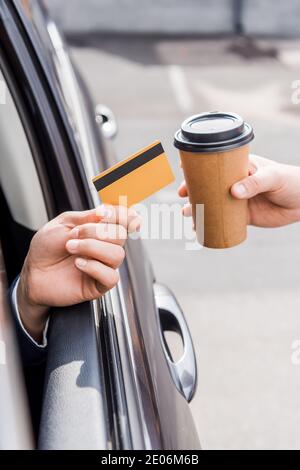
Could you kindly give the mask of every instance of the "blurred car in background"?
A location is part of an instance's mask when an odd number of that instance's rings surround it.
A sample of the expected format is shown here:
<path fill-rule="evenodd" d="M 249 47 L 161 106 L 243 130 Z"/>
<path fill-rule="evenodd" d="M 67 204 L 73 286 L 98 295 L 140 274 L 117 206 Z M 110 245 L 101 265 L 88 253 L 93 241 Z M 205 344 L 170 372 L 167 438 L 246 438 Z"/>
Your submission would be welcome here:
<path fill-rule="evenodd" d="M 0 346 L 0 449 L 25 449 L 37 447 L 41 449 L 195 449 L 200 447 L 198 437 L 188 404 L 194 396 L 197 379 L 195 355 L 190 334 L 181 308 L 168 288 L 157 283 L 141 242 L 130 240 L 126 247 L 127 257 L 120 271 L 120 284 L 102 299 L 53 312 L 50 329 L 47 364 L 25 369 L 25 388 L 16 350 L 12 323 L 6 300 L 6 282 L 10 285 L 20 272 L 33 234 L 46 222 L 65 210 L 87 210 L 99 203 L 91 184 L 92 177 L 115 162 L 111 139 L 116 133 L 116 123 L 112 112 L 103 105 L 93 106 L 83 81 L 73 66 L 64 41 L 54 22 L 49 18 L 44 2 L 9 0 L 0 0 L 0 80 L 6 85 L 5 104 L 0 104 L 0 206 L 1 215 L 0 234 L 1 239 Z M 172 330 L 182 337 L 183 351 L 180 359 L 174 360 L 166 333 Z"/>

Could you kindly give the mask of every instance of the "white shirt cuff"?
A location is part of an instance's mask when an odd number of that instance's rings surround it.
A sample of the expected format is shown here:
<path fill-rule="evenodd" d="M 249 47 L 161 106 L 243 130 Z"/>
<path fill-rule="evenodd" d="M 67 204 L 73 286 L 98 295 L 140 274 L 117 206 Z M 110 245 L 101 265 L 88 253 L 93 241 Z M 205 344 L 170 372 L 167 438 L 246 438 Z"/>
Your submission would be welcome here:
<path fill-rule="evenodd" d="M 19 311 L 18 307 L 17 296 L 17 291 L 20 279 L 18 279 L 14 287 L 12 294 L 12 300 L 13 306 L 15 310 L 18 322 L 24 333 L 36 347 L 43 349 L 47 347 L 48 344 L 47 339 L 47 335 L 49 323 L 49 319 L 47 320 L 45 328 L 43 332 L 43 340 L 42 344 L 37 343 L 29 334 L 25 328 L 22 322 Z"/>

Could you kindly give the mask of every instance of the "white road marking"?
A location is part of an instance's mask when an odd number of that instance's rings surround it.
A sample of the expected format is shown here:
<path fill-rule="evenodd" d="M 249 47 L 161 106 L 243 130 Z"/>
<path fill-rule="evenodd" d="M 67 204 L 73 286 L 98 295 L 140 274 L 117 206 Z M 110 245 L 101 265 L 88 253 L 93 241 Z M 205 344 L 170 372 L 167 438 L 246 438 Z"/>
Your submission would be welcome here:
<path fill-rule="evenodd" d="M 168 68 L 168 72 L 171 84 L 175 97 L 178 106 L 181 111 L 186 114 L 191 113 L 193 106 L 193 102 L 192 97 L 189 90 L 183 69 L 179 66 L 173 65 Z"/>
<path fill-rule="evenodd" d="M 300 51 L 297 49 L 292 49 L 288 50 L 281 50 L 279 53 L 279 59 L 284 65 L 292 67 L 295 67 L 300 65 Z"/>

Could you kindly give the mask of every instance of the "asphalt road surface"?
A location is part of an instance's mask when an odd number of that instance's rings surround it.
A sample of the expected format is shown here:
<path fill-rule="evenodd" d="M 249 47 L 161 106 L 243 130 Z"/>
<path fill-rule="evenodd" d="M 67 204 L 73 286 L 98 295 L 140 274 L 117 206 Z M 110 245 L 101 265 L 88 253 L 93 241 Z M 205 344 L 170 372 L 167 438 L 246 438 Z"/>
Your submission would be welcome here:
<path fill-rule="evenodd" d="M 199 376 L 198 390 L 191 407 L 199 432 L 203 447 L 207 449 L 288 448 L 300 448 L 300 365 L 293 365 L 291 359 L 293 341 L 300 339 L 300 223 L 285 228 L 273 230 L 250 228 L 247 242 L 233 249 L 221 251 L 208 250 L 188 251 L 183 240 L 157 240 L 144 242 L 153 262 L 158 280 L 165 283 L 173 289 L 186 314 L 197 352 Z M 117 156 L 122 159 L 156 139 L 162 140 L 176 173 L 177 182 L 155 196 L 150 202 L 180 203 L 176 190 L 182 178 L 177 152 L 173 147 L 173 135 L 184 118 L 194 113 L 210 110 L 231 110 L 241 114 L 254 126 L 256 138 L 252 146 L 252 152 L 287 163 L 300 164 L 300 104 L 293 103 L 292 94 L 300 77 L 300 42 L 294 41 L 261 42 L 253 44 L 232 40 L 154 40 L 127 38 L 90 38 L 83 47 L 73 46 L 73 55 L 90 88 L 95 103 L 104 103 L 112 108 L 118 118 L 119 132 L 116 142 Z"/>

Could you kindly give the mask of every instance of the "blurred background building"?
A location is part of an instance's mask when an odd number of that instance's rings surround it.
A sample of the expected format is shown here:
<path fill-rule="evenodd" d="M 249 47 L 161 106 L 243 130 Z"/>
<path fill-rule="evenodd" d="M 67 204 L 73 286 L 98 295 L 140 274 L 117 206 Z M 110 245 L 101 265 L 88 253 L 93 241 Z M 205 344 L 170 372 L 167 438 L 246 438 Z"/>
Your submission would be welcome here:
<path fill-rule="evenodd" d="M 256 137 L 252 146 L 252 152 L 286 163 L 300 165 L 300 104 L 293 98 L 300 75 L 300 4 L 299 0 L 153 0 L 48 0 L 49 6 L 68 37 L 74 61 L 89 86 L 94 102 L 107 104 L 117 116 L 120 131 L 114 145 L 119 159 L 124 158 L 156 139 L 162 140 L 177 176 L 177 183 L 156 195 L 150 202 L 179 202 L 177 188 L 182 179 L 177 150 L 173 148 L 173 136 L 184 118 L 195 113 L 218 109 L 238 112 L 254 126 Z M 191 406 L 204 448 L 260 448 L 300 448 L 300 368 L 291 363 L 292 343 L 300 338 L 300 223 L 280 229 L 270 230 L 250 228 L 248 242 L 231 250 L 186 252 L 183 240 L 148 240 L 145 245 L 151 256 L 158 279 L 172 287 L 185 311 L 197 351 L 199 374 L 198 392 Z"/>
<path fill-rule="evenodd" d="M 288 37 L 295 36 L 300 37 L 300 2 L 296 0 L 285 0 L 284 2 L 271 0 L 134 0 L 48 0 L 51 10 L 60 23 L 65 32 L 72 33 L 99 31 L 109 33 L 148 33 L 175 34 L 233 34 L 243 32 L 250 35 L 276 35 Z"/>

